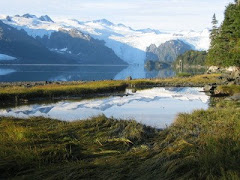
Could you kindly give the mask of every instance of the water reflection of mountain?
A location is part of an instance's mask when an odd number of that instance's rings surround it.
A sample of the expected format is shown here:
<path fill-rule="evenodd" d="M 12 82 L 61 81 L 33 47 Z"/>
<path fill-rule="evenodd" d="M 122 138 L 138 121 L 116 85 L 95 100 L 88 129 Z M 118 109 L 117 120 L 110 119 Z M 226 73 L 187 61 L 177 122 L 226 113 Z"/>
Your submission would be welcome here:
<path fill-rule="evenodd" d="M 118 80 L 121 79 L 125 79 L 125 78 L 130 76 L 134 79 L 143 78 L 154 78 L 158 77 L 160 78 L 171 77 L 176 75 L 175 71 L 173 69 L 169 68 L 158 70 L 148 70 L 142 65 L 131 65 L 129 66 L 117 74 L 114 79 Z"/>
<path fill-rule="evenodd" d="M 166 69 L 157 70 L 147 71 L 145 68 L 146 74 L 146 78 L 161 78 L 172 77 L 176 75 L 175 71 L 174 70 L 170 68 L 166 68 Z"/>
<path fill-rule="evenodd" d="M 139 91 L 131 95 L 120 97 L 118 96 L 78 101 L 70 101 L 66 100 L 50 104 L 38 104 L 5 109 L 0 109 L 0 114 L 4 116 L 19 117 L 26 118 L 34 116 L 39 116 L 48 117 L 61 120 L 68 121 L 80 120 L 103 114 L 107 116 L 122 119 L 134 119 L 142 123 L 152 126 L 156 126 L 162 129 L 167 124 L 171 124 L 178 113 L 183 112 L 189 112 L 196 109 L 204 109 L 208 108 L 209 97 L 202 92 L 200 92 L 201 88 L 154 88 L 150 89 Z"/>
<path fill-rule="evenodd" d="M 16 71 L 12 69 L 8 69 L 0 68 L 0 76 L 1 76 L 13 73 L 14 72 Z"/>
<path fill-rule="evenodd" d="M 118 66 L 111 66 L 89 65 L 2 65 L 0 69 L 0 82 L 26 81 L 77 81 L 82 80 L 86 81 L 99 80 L 108 80 L 112 79 L 119 80 L 125 79 L 130 76 L 134 79 L 145 78 L 161 78 L 172 77 L 176 75 L 176 71 L 171 68 L 164 68 L 159 70 L 155 69 L 148 70 L 142 65 Z M 187 69 L 189 70 L 185 72 L 189 72 L 192 74 L 199 74 L 205 71 L 198 72 L 201 70 Z"/>
<path fill-rule="evenodd" d="M 126 66 L 95 66 L 75 65 L 77 66 L 71 65 L 13 65 L 9 66 L 1 66 L 2 72 L 4 72 L 8 69 L 11 69 L 11 72 L 9 73 L 0 74 L 0 82 L 4 82 L 25 81 L 73 81 L 84 80 L 89 81 L 94 80 L 98 80 L 113 79 L 116 75 L 118 73 L 123 70 Z"/>

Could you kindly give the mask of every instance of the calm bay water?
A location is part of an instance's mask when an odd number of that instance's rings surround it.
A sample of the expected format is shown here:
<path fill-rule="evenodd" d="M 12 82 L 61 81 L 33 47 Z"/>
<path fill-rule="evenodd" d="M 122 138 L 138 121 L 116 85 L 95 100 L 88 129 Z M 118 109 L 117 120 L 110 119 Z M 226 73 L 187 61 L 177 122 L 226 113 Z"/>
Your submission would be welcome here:
<path fill-rule="evenodd" d="M 170 125 L 175 119 L 177 114 L 183 112 L 190 112 L 196 109 L 207 109 L 208 105 L 209 97 L 202 92 L 200 88 L 153 88 L 153 89 L 138 91 L 135 93 L 131 93 L 126 96 L 121 97 L 117 96 L 88 100 L 76 101 L 66 100 L 50 104 L 38 104 L 22 106 L 18 106 L 14 108 L 4 108 L 0 110 L 0 116 L 10 116 L 26 118 L 34 116 L 39 116 L 48 117 L 65 121 L 72 121 L 85 119 L 103 114 L 108 117 L 112 117 L 122 119 L 132 119 L 147 125 L 159 128 L 163 128 Z M 115 66 L 83 65 L 0 65 L 0 82 L 33 81 L 75 81 L 82 80 L 87 81 L 96 80 L 117 79 L 115 80 L 124 79 L 130 76 L 135 79 L 140 78 L 171 77 L 176 75 L 175 71 L 171 68 L 158 70 L 152 70 L 150 71 L 139 65 L 123 66 Z"/>
<path fill-rule="evenodd" d="M 41 116 L 67 121 L 81 120 L 104 114 L 105 116 L 123 119 L 135 120 L 139 122 L 153 127 L 164 128 L 172 123 L 175 119 L 178 113 L 187 112 L 191 112 L 197 109 L 208 109 L 209 96 L 202 92 L 202 88 L 153 88 L 151 89 L 137 91 L 136 93 L 126 92 L 127 95 L 122 97 L 116 96 L 111 97 L 78 101 L 74 101 L 66 100 L 50 104 L 38 104 L 15 107 L 15 108 L 4 108 L 0 110 L 0 115 L 5 116 L 9 116 L 27 118 L 34 116 Z"/>
<path fill-rule="evenodd" d="M 0 65 L 0 82 L 5 82 L 28 81 L 74 81 L 83 80 L 88 81 L 95 80 L 118 79 L 125 79 L 130 76 L 134 78 L 145 78 L 166 77 L 170 77 L 175 76 L 175 72 L 172 68 L 166 69 L 149 71 L 145 69 L 143 65 L 119 66 L 115 66 L 107 65 L 103 66 L 97 65 L 76 65 L 70 64 L 68 65 Z"/>

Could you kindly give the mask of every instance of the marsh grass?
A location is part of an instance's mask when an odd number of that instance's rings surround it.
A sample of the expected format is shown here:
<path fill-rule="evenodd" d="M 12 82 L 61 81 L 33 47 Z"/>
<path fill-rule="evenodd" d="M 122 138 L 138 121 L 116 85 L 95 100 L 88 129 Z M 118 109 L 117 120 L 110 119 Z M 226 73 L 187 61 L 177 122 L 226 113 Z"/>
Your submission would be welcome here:
<path fill-rule="evenodd" d="M 203 75 L 199 75 L 187 77 L 186 76 L 182 77 L 176 77 L 161 79 L 150 79 L 152 80 L 146 79 L 140 79 L 131 81 L 131 84 L 137 86 L 135 87 L 151 86 L 158 85 L 156 86 L 169 87 L 202 87 L 207 84 L 216 83 L 220 83 L 219 79 L 217 78 L 221 75 L 217 74 L 205 74 Z"/>
<path fill-rule="evenodd" d="M 108 81 L 83 82 L 69 82 L 65 84 L 59 84 L 53 83 L 55 84 L 38 85 L 31 87 L 19 86 L 11 85 L 4 87 L 0 87 L 0 103 L 5 103 L 9 101 L 15 102 L 16 101 L 26 100 L 41 99 L 51 99 L 63 97 L 81 97 L 86 98 L 90 96 L 97 96 L 101 94 L 111 93 L 123 91 L 128 87 L 135 87 L 144 88 L 149 86 L 174 87 L 178 86 L 181 87 L 191 86 L 198 87 L 202 87 L 206 84 L 211 83 L 215 83 L 219 81 L 218 79 L 219 75 L 215 74 L 211 74 L 209 75 L 199 75 L 191 77 L 178 77 L 162 79 L 146 79 L 130 80 Z"/>
<path fill-rule="evenodd" d="M 177 77 L 189 77 L 193 75 L 191 73 L 183 72 L 181 73 L 177 73 Z"/>
<path fill-rule="evenodd" d="M 29 87 L 19 86 L 13 86 L 1 87 L 0 90 L 0 101 L 9 101 L 19 99 L 17 100 L 24 99 L 32 99 L 47 98 L 51 99 L 57 97 L 83 97 L 89 95 L 93 95 L 99 93 L 104 93 L 115 92 L 125 90 L 126 86 L 127 86 L 125 82 L 121 81 L 98 81 L 94 82 L 72 82 L 72 84 L 50 84 L 38 86 Z"/>
<path fill-rule="evenodd" d="M 155 129 L 139 124 L 134 121 L 124 121 L 109 119 L 103 116 L 99 116 L 90 120 L 69 123 L 38 117 L 40 118 L 32 118 L 27 120 L 1 117 L 0 122 L 0 140 L 1 144 L 0 149 L 0 178 L 30 176 L 31 174 L 38 173 L 50 176 L 52 175 L 43 173 L 49 169 L 54 169 L 60 167 L 63 165 L 67 164 L 68 168 L 82 168 L 81 164 L 91 169 L 91 166 L 99 167 L 104 165 L 106 159 L 110 160 L 122 156 L 129 152 L 132 147 L 137 147 L 151 140 L 157 132 Z M 78 175 L 82 177 L 81 170 Z M 76 167 L 72 167 L 73 163 Z"/>
<path fill-rule="evenodd" d="M 159 149 L 164 148 L 164 150 L 158 156 L 158 157 L 162 163 L 160 170 L 163 174 L 163 179 L 179 179 L 177 178 L 186 179 L 218 179 L 223 178 L 228 172 L 236 177 L 240 177 L 240 168 L 238 164 L 240 163 L 240 143 L 239 139 L 240 135 L 240 111 L 232 109 L 219 109 L 217 110 L 211 109 L 206 111 L 200 110 L 190 114 L 180 114 L 177 120 L 168 130 L 165 135 L 165 139 L 159 142 Z"/>
<path fill-rule="evenodd" d="M 218 86 L 216 90 L 215 89 L 216 93 L 228 95 L 232 95 L 238 93 L 240 93 L 240 85 L 221 85 L 223 86 Z"/>
<path fill-rule="evenodd" d="M 67 122 L 63 122 L 39 117 L 26 120 L 13 118 L 0 117 L 0 178 L 47 179 L 163 179 L 240 179 L 240 117 L 239 102 L 221 100 L 217 102 L 215 107 L 208 110 L 197 110 L 190 114 L 183 113 L 179 115 L 175 122 L 169 127 L 163 130 L 159 130 L 142 125 L 133 121 L 129 121 L 117 120 L 103 116 L 96 117 L 85 121 Z"/>

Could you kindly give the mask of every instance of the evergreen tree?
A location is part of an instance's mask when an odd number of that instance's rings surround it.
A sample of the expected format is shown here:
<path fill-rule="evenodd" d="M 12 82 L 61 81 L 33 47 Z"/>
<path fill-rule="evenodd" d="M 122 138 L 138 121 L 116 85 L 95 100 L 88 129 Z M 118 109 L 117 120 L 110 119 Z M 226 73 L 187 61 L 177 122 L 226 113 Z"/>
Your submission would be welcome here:
<path fill-rule="evenodd" d="M 240 4 L 240 0 L 235 0 L 235 3 L 231 4 L 228 5 L 225 12 L 225 17 L 223 22 L 219 29 L 220 30 L 217 30 L 216 25 L 216 16 L 213 16 L 213 21 L 212 19 L 213 27 L 210 37 L 211 39 L 211 45 L 209 51 L 208 50 L 207 63 L 208 65 L 225 66 L 240 66 Z"/>
<path fill-rule="evenodd" d="M 208 64 L 215 64 L 218 52 L 217 49 L 219 49 L 218 43 L 216 41 L 218 40 L 216 40 L 218 36 L 219 31 L 217 26 L 218 22 L 216 18 L 216 17 L 215 13 L 212 18 L 212 27 L 210 35 L 211 44 L 210 45 L 210 49 L 209 51 L 207 60 Z"/>
<path fill-rule="evenodd" d="M 210 36 L 211 40 L 211 42 L 214 42 L 215 38 L 216 39 L 218 32 L 218 27 L 217 26 L 218 22 L 216 18 L 216 16 L 214 13 L 212 20 L 212 28 Z"/>

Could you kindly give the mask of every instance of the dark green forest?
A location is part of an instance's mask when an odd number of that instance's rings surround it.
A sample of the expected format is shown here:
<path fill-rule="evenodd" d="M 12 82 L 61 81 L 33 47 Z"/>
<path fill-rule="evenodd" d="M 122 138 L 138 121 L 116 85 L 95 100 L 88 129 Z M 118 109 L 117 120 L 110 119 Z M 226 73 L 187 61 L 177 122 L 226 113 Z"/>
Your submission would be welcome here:
<path fill-rule="evenodd" d="M 207 58 L 207 65 L 214 65 L 223 67 L 232 66 L 240 66 L 240 4 L 239 0 L 235 0 L 235 3 L 232 3 L 227 6 L 225 12 L 225 17 L 223 23 L 218 28 L 217 25 L 218 22 L 215 15 L 214 14 L 212 22 L 213 26 L 210 37 L 211 39 L 211 43 Z"/>
<path fill-rule="evenodd" d="M 185 66 L 199 66 L 197 65 L 204 66 L 205 64 L 206 59 L 207 55 L 207 52 L 205 51 L 197 51 L 192 50 L 188 51 L 183 54 L 178 56 L 177 60 L 174 62 L 174 66 L 178 66 L 180 62 L 181 59 L 183 64 Z"/>

